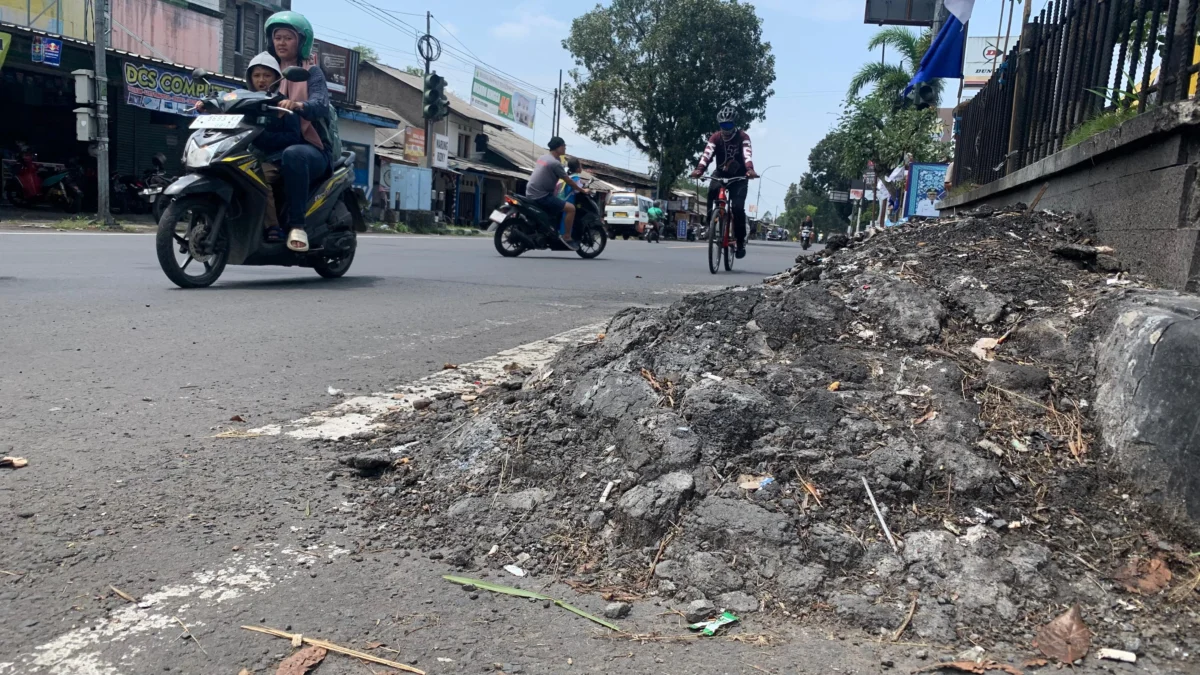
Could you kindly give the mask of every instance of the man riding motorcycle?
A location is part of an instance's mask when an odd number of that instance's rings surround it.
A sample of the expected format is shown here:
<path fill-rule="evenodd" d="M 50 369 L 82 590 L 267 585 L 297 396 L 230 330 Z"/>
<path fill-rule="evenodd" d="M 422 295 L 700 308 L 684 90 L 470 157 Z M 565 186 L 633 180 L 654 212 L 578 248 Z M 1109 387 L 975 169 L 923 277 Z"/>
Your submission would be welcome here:
<path fill-rule="evenodd" d="M 720 130 L 710 137 L 699 165 L 691 175 L 693 179 L 700 178 L 712 162 L 717 168 L 712 175 L 718 178 L 744 177 L 748 179 L 759 178 L 754 169 L 752 147 L 749 135 L 737 127 L 737 108 L 732 104 L 727 104 L 717 115 Z M 733 216 L 734 231 L 737 242 L 736 257 L 741 260 L 746 254 L 747 222 L 745 208 L 748 191 L 748 181 L 739 181 L 730 185 L 728 189 Z M 719 183 L 711 183 L 708 194 L 708 212 L 711 213 L 720 188 Z"/>
<path fill-rule="evenodd" d="M 566 153 L 566 143 L 561 137 L 553 137 L 548 145 L 549 153 L 539 158 L 526 188 L 526 197 L 532 200 L 550 216 L 551 222 L 556 222 L 565 214 L 564 231 L 560 238 L 563 244 L 574 251 L 579 251 L 579 244 L 572 239 L 572 230 L 576 213 L 575 205 L 564 200 L 556 194 L 559 181 L 566 183 L 579 193 L 587 194 L 587 189 L 570 176 L 560 160 Z"/>
<path fill-rule="evenodd" d="M 807 216 L 801 227 L 801 239 L 806 245 L 812 241 L 814 229 L 814 223 L 811 216 Z"/>

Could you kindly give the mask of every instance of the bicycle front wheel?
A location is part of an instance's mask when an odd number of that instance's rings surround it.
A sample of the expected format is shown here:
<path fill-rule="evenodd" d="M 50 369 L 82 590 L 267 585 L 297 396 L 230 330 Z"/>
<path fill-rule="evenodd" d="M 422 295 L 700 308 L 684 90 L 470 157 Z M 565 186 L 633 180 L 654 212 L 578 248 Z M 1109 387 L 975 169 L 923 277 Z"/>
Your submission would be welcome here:
<path fill-rule="evenodd" d="M 708 255 L 710 273 L 715 274 L 719 273 L 723 251 L 723 240 L 724 234 L 718 214 L 715 210 L 709 217 L 708 228 L 708 240 L 709 238 Z"/>

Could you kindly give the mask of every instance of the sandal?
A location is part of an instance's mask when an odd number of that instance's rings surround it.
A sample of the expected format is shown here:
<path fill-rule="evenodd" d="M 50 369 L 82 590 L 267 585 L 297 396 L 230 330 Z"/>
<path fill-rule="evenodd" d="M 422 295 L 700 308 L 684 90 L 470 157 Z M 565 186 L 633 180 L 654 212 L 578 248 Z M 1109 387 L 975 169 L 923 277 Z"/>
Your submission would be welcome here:
<path fill-rule="evenodd" d="M 270 243 L 278 243 L 284 241 L 286 237 L 286 232 L 280 225 L 266 229 L 265 240 Z"/>
<path fill-rule="evenodd" d="M 303 229 L 296 228 L 291 230 L 288 236 L 287 247 L 294 252 L 307 252 L 309 249 L 309 243 L 307 235 Z"/>

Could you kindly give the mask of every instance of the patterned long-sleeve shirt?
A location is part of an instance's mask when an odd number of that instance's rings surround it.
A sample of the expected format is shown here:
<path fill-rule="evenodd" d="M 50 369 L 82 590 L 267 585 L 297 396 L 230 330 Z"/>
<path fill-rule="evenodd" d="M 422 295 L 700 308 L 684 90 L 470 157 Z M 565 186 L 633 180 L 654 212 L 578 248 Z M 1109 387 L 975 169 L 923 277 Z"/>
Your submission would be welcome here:
<path fill-rule="evenodd" d="M 739 131 L 726 140 L 721 132 L 717 132 L 709 139 L 698 169 L 702 174 L 710 164 L 715 162 L 716 167 L 715 176 L 725 178 L 746 176 L 748 172 L 754 170 L 752 145 L 749 135 L 743 131 Z"/>

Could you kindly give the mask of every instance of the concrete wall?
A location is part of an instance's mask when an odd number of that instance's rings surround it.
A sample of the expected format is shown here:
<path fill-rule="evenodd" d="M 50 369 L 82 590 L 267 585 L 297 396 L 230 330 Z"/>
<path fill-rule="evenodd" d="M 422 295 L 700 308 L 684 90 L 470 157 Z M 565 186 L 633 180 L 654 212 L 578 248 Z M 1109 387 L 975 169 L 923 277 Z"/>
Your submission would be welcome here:
<path fill-rule="evenodd" d="M 21 25 L 78 39 L 91 40 L 93 32 L 90 20 L 90 13 L 85 14 L 85 0 L 0 0 L 0 21 Z"/>
<path fill-rule="evenodd" d="M 1150 276 L 1155 282 L 1168 288 L 1200 291 L 1200 139 L 1200 103 L 1187 101 L 1151 112 L 983 187 L 941 202 L 943 212 L 987 206 L 996 207 L 1022 202 L 1030 205 L 1046 187 L 1038 208 L 1079 212 L 1094 218 L 1099 242 L 1116 248 L 1119 259 L 1135 272 Z"/>
<path fill-rule="evenodd" d="M 222 19 L 157 0 L 109 0 L 112 19 L 111 43 L 114 48 L 154 58 L 164 58 L 169 61 L 216 72 L 221 70 L 221 48 L 224 40 Z"/>

